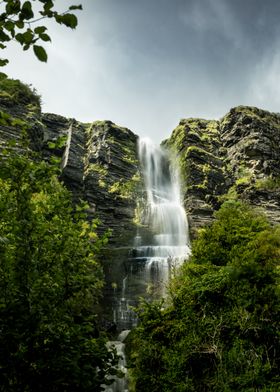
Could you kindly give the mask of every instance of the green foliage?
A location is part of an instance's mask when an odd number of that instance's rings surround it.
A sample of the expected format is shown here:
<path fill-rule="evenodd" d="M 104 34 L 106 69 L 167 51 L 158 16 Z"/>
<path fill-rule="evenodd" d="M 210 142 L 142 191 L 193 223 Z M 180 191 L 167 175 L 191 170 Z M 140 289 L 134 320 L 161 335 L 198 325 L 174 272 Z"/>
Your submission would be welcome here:
<path fill-rule="evenodd" d="M 215 223 L 210 227 L 202 230 L 198 238 L 193 245 L 193 256 L 174 277 L 170 286 L 170 304 L 165 308 L 160 304 L 143 303 L 139 311 L 140 325 L 131 335 L 128 342 L 132 385 L 135 391 L 183 391 L 214 392 L 235 391 L 250 392 L 259 391 L 276 392 L 279 386 L 280 344 L 279 258 L 280 252 L 280 227 L 271 228 L 265 218 L 247 206 L 238 202 L 231 201 L 224 204 L 217 214 Z"/>
<path fill-rule="evenodd" d="M 47 54 L 45 50 L 38 42 L 47 42 L 52 40 L 47 33 L 47 27 L 37 23 L 46 18 L 54 20 L 57 23 L 73 29 L 77 27 L 78 21 L 76 15 L 68 11 L 74 11 L 83 9 L 81 5 L 72 5 L 65 11 L 61 13 L 54 10 L 55 0 L 38 0 L 35 5 L 29 1 L 22 2 L 18 0 L 3 0 L 0 5 L 0 49 L 5 49 L 8 43 L 13 40 L 17 42 L 22 46 L 23 50 L 27 50 L 32 47 L 35 55 L 40 61 L 47 62 Z M 8 59 L 0 59 L 0 66 L 4 66 L 8 63 Z"/>
<path fill-rule="evenodd" d="M 0 390 L 6 392 L 13 391 L 100 391 L 108 376 L 116 373 L 117 355 L 106 348 L 106 340 L 99 331 L 96 322 L 95 309 L 103 283 L 103 276 L 101 268 L 96 258 L 100 249 L 107 240 L 105 236 L 99 239 L 96 233 L 97 220 L 89 224 L 85 219 L 87 206 L 82 204 L 73 209 L 70 193 L 58 182 L 56 168 L 43 161 L 31 160 L 27 153 L 20 156 L 7 149 L 0 166 L 0 328 Z"/>
<path fill-rule="evenodd" d="M 40 107 L 41 97 L 37 94 L 36 90 L 18 80 L 8 78 L 4 73 L 0 73 L 0 99 L 9 101 L 10 104 L 18 104 L 29 105 L 31 104 L 37 106 L 35 107 Z"/>
<path fill-rule="evenodd" d="M 197 263 L 210 263 L 216 265 L 225 265 L 234 258 L 239 256 L 243 251 L 242 247 L 247 245 L 259 232 L 268 229 L 269 225 L 266 219 L 256 210 L 251 210 L 247 205 L 237 201 L 229 200 L 223 204 L 219 211 L 215 213 L 216 220 L 211 227 L 200 230 L 199 236 L 194 245 L 192 253 L 192 260 Z"/>
<path fill-rule="evenodd" d="M 256 180 L 255 187 L 258 189 L 270 190 L 274 191 L 279 189 L 280 187 L 280 179 L 279 177 L 273 178 L 275 177 L 267 177 L 265 178 Z"/>

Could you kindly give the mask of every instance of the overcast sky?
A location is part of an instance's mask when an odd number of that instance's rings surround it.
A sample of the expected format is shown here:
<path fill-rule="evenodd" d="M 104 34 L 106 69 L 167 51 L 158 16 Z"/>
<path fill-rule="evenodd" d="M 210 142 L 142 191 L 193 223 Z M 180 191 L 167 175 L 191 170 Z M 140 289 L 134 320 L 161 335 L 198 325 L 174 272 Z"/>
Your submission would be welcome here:
<path fill-rule="evenodd" d="M 75 31 L 53 24 L 48 28 L 53 42 L 47 46 L 49 59 L 47 64 L 39 63 L 32 53 L 24 52 L 17 45 L 8 49 L 10 64 L 2 70 L 10 76 L 32 84 L 43 97 L 43 112 L 53 112 L 87 122 L 99 119 L 108 119 L 120 125 L 125 126 L 141 136 L 148 136 L 158 142 L 167 137 L 182 117 L 221 118 L 233 105 L 252 105 L 280 113 L 280 0 L 84 0 L 78 1 L 56 0 L 61 4 L 83 3 L 84 10 L 79 13 L 79 26 Z"/>

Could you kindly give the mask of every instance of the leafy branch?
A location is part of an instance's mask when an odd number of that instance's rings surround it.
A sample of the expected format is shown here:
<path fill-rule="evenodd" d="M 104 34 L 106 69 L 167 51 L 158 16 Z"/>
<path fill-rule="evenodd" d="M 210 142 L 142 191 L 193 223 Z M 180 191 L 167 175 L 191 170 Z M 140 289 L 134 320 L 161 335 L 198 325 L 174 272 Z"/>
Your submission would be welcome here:
<path fill-rule="evenodd" d="M 47 27 L 37 23 L 47 18 L 53 19 L 57 23 L 73 29 L 77 28 L 78 22 L 77 16 L 72 11 L 82 10 L 82 5 L 72 5 L 68 7 L 68 9 L 60 13 L 54 9 L 54 0 L 37 0 L 37 3 L 41 3 L 40 10 L 35 13 L 31 1 L 11 0 L 4 0 L 0 2 L 0 49 L 5 49 L 10 41 L 16 41 L 21 45 L 24 51 L 28 50 L 32 48 L 35 55 L 41 62 L 47 62 L 48 57 L 45 48 L 39 44 L 42 42 L 50 42 L 51 38 L 47 32 Z M 4 66 L 10 61 L 5 58 L 0 60 L 0 66 Z"/>

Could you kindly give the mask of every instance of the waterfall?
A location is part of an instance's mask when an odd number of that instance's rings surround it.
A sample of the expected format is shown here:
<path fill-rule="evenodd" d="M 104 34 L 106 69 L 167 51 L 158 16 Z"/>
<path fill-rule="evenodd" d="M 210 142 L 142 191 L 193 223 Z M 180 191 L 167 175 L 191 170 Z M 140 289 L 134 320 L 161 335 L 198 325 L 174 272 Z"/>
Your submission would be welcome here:
<path fill-rule="evenodd" d="M 109 347 L 114 346 L 121 357 L 119 364 L 120 368 L 126 373 L 126 365 L 124 349 L 124 340 L 131 328 L 137 326 L 137 319 L 132 307 L 137 305 L 140 296 L 153 299 L 165 296 L 167 283 L 172 269 L 178 267 L 190 254 L 187 217 L 181 199 L 179 172 L 174 161 L 170 156 L 168 151 L 156 146 L 148 139 L 141 139 L 139 143 L 139 155 L 145 186 L 145 207 L 142 212 L 141 226 L 134 242 L 134 247 L 129 258 L 124 264 L 124 271 L 118 293 L 114 287 L 113 312 L 114 322 L 119 330 L 125 330 L 119 336 L 117 340 L 109 343 Z M 126 377 L 121 379 L 113 376 L 111 386 L 104 387 L 106 392 L 123 392 L 128 391 L 127 381 Z"/>
<path fill-rule="evenodd" d="M 182 202 L 180 188 L 180 175 L 175 161 L 167 150 L 153 144 L 150 140 L 145 138 L 139 141 L 139 157 L 145 185 L 144 207 L 142 211 L 141 223 L 129 257 L 125 259 L 122 265 L 123 273 L 116 285 L 118 289 L 114 289 L 112 305 L 113 315 L 113 320 L 118 330 L 129 329 L 136 326 L 138 321 L 132 308 L 138 305 L 139 296 L 149 299 L 156 299 L 164 297 L 167 291 L 166 287 L 171 273 L 189 256 L 190 252 L 187 217 Z"/>
<path fill-rule="evenodd" d="M 146 190 L 147 204 L 143 212 L 142 223 L 151 231 L 151 236 L 147 237 L 138 234 L 136 238 L 136 245 L 134 255 L 135 260 L 145 260 L 145 265 L 146 275 L 148 279 L 147 283 L 153 286 L 156 285 L 158 295 L 164 295 L 165 287 L 170 275 L 170 270 L 177 267 L 180 264 L 189 256 L 190 252 L 187 217 L 181 200 L 180 181 L 179 171 L 175 163 L 171 158 L 169 152 L 160 147 L 154 145 L 148 138 L 140 139 L 139 146 L 139 156 L 142 168 Z"/>

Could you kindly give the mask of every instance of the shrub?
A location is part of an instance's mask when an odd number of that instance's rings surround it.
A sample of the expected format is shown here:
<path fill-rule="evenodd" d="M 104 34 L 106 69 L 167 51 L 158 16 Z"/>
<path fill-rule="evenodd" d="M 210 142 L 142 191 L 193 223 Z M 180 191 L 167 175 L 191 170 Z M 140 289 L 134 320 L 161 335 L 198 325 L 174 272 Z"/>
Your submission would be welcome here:
<path fill-rule="evenodd" d="M 262 391 L 276 392 L 280 381 L 278 369 L 280 364 L 279 267 L 280 241 L 280 228 L 271 228 L 265 218 L 245 204 L 231 201 L 224 204 L 216 216 L 217 220 L 208 228 L 202 230 L 198 238 L 193 244 L 193 255 L 173 279 L 170 285 L 170 304 L 164 308 L 156 304 L 143 304 L 139 311 L 140 325 L 132 334 L 130 346 L 130 358 L 131 372 L 136 391 L 189 391 L 210 392 L 241 391 L 245 392 Z"/>

